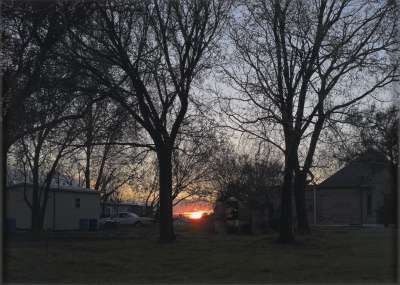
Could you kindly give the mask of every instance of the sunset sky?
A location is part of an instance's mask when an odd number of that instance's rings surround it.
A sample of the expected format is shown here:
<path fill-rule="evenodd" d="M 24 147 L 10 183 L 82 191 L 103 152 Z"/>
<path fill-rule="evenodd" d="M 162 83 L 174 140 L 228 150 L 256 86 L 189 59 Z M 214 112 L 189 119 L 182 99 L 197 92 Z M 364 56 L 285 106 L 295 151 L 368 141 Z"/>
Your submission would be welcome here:
<path fill-rule="evenodd" d="M 198 201 L 194 202 L 188 201 L 183 201 L 174 207 L 173 212 L 174 216 L 179 215 L 191 212 L 195 212 L 199 211 L 206 212 L 210 212 L 213 210 L 213 206 L 210 202 L 204 201 Z"/>

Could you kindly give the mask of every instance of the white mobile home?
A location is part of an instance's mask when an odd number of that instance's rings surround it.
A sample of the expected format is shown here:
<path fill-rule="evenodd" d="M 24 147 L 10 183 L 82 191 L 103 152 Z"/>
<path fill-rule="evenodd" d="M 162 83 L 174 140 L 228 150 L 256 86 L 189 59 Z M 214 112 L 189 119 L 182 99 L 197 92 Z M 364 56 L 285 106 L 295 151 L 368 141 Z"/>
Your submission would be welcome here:
<path fill-rule="evenodd" d="M 43 226 L 44 230 L 74 230 L 97 229 L 98 225 L 98 221 L 100 214 L 100 200 L 99 193 L 93 190 L 70 186 L 63 186 L 59 187 L 55 186 L 50 189 Z M 6 217 L 8 226 L 17 229 L 31 229 L 31 211 L 24 197 L 24 193 L 29 202 L 32 200 L 32 184 L 19 183 L 8 187 L 6 191 Z"/>

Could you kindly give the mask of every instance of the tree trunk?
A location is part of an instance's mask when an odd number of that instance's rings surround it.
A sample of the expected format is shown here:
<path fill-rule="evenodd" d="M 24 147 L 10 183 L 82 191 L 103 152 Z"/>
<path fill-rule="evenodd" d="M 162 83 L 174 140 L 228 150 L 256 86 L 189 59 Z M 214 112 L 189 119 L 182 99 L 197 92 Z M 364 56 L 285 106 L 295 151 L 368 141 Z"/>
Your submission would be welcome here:
<path fill-rule="evenodd" d="M 309 226 L 307 213 L 306 206 L 305 192 L 306 176 L 304 173 L 300 172 L 301 173 L 296 173 L 295 180 L 295 200 L 296 204 L 297 224 L 297 232 L 300 234 L 308 234 L 311 232 Z"/>
<path fill-rule="evenodd" d="M 43 195 L 43 200 L 40 204 L 40 208 L 39 221 L 39 227 L 41 231 L 44 227 L 44 222 L 47 209 L 48 200 L 50 188 L 50 185 L 43 189 L 41 190 L 44 191 Z M 53 192 L 53 195 L 55 195 L 55 192 Z"/>
<path fill-rule="evenodd" d="M 87 118 L 86 116 L 87 121 L 86 130 L 86 155 L 85 176 L 85 188 L 90 189 L 91 187 L 91 168 L 90 170 L 91 164 L 92 145 L 93 141 L 93 126 L 92 109 L 92 105 L 90 105 L 90 107 L 87 113 Z"/>
<path fill-rule="evenodd" d="M 32 205 L 31 214 L 32 212 L 31 219 L 31 229 L 34 234 L 35 234 L 39 233 L 42 229 L 40 221 L 40 217 L 41 213 L 40 209 L 39 192 L 39 187 L 35 181 L 37 179 L 34 177 L 32 193 Z"/>
<path fill-rule="evenodd" d="M 88 146 L 87 149 L 86 158 L 85 175 L 85 188 L 89 189 L 91 188 L 90 181 L 90 169 L 91 155 L 90 146 Z"/>
<path fill-rule="evenodd" d="M 34 161 L 34 169 L 32 175 L 32 202 L 31 207 L 32 205 L 31 211 L 32 215 L 31 216 L 31 230 L 35 236 L 36 235 L 38 234 L 42 231 L 43 227 L 41 204 L 40 197 L 41 192 L 40 194 L 41 189 L 40 189 L 38 160 L 36 154 Z"/>
<path fill-rule="evenodd" d="M 278 242 L 283 243 L 290 243 L 294 241 L 293 229 L 292 224 L 293 224 L 292 217 L 292 190 L 294 183 L 294 174 L 296 167 L 296 160 L 298 144 L 296 144 L 294 135 L 290 128 L 284 128 L 285 136 L 285 150 L 286 148 L 285 158 L 284 177 L 281 196 L 280 218 L 279 235 Z"/>
<path fill-rule="evenodd" d="M 288 162 L 285 168 L 284 180 L 283 184 L 281 197 L 280 222 L 279 233 L 280 233 L 278 241 L 281 243 L 290 243 L 294 241 L 294 238 L 292 228 L 292 194 L 293 172 L 293 166 Z"/>
<path fill-rule="evenodd" d="M 40 209 L 36 208 L 37 207 L 32 207 L 32 215 L 31 219 L 32 223 L 32 228 L 31 226 L 32 233 L 37 234 L 41 232 L 42 230 L 41 216 Z"/>
<path fill-rule="evenodd" d="M 176 238 L 173 227 L 172 197 L 172 148 L 167 148 L 165 147 L 157 150 L 157 154 L 159 167 L 159 198 L 160 202 L 159 211 L 159 226 L 160 234 L 159 238 L 160 242 L 165 243 L 173 242 Z"/>
<path fill-rule="evenodd" d="M 2 196 L 2 205 L 5 206 L 5 202 L 7 198 L 6 196 L 8 191 L 6 191 L 7 185 L 7 135 L 6 120 L 4 115 L 1 109 L 0 113 L 2 122 L 1 127 L 0 134 L 2 134 L 2 138 L 0 143 L 1 155 L 2 155 L 1 160 L 1 164 L 0 177 L 2 188 L 2 193 L 4 193 Z M 2 217 L 6 217 L 6 213 L 5 208 L 7 207 L 2 207 Z M 4 225 L 5 223 L 3 222 L 3 232 L 5 232 L 4 229 L 5 229 Z M 4 96 L 4 93 L 0 95 Z M 2 105 L 1 108 L 3 108 Z M 5 219 L 2 220 L 4 221 Z"/>
<path fill-rule="evenodd" d="M 392 162 L 391 169 L 392 184 L 391 191 L 391 204 L 392 202 L 391 208 L 390 219 L 397 229 L 399 227 L 398 220 L 398 193 L 397 189 L 398 185 L 398 166 L 397 164 Z"/>

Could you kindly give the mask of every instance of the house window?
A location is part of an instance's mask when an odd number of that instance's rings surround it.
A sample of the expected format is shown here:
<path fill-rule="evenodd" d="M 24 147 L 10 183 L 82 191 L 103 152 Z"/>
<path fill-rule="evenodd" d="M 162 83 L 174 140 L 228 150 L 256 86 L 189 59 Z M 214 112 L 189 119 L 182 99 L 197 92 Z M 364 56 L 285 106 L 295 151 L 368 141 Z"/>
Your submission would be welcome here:
<path fill-rule="evenodd" d="M 75 201 L 75 208 L 80 208 L 80 198 L 76 198 Z"/>
<path fill-rule="evenodd" d="M 372 215 L 372 197 L 371 193 L 368 193 L 367 198 L 367 214 L 368 216 Z"/>

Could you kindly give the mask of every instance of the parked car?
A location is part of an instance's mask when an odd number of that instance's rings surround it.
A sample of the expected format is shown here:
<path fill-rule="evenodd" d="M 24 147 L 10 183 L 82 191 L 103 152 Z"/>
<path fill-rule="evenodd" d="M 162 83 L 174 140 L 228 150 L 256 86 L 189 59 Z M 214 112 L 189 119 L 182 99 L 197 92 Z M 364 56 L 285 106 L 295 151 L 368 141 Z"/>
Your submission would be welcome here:
<path fill-rule="evenodd" d="M 128 225 L 139 226 L 143 226 L 155 223 L 155 219 L 147 217 L 141 217 L 134 213 L 128 212 L 121 212 L 116 215 L 117 216 L 108 217 L 100 219 L 100 224 L 104 227 L 114 227 L 117 225 Z"/>

